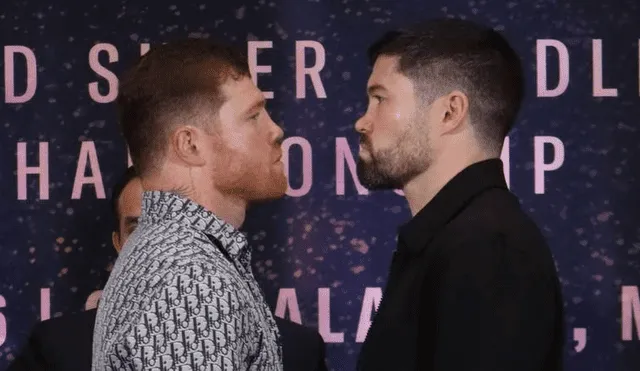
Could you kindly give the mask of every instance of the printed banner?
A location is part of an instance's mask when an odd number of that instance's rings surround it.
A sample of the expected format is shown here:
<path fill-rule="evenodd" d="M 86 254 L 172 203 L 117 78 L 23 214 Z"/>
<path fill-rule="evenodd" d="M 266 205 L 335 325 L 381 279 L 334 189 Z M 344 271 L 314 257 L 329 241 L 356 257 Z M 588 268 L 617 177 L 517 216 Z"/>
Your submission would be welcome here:
<path fill-rule="evenodd" d="M 285 131 L 285 167 L 290 181 L 286 198 L 251 208 L 244 228 L 253 247 L 254 271 L 275 314 L 317 329 L 327 344 L 327 363 L 330 370 L 352 370 L 385 285 L 398 227 L 411 217 L 401 192 L 366 192 L 355 173 L 358 139 L 353 123 L 366 109 L 365 85 L 370 71 L 365 49 L 386 30 L 431 17 L 467 17 L 503 32 L 524 60 L 527 98 L 502 154 L 508 184 L 547 237 L 557 263 L 566 304 L 567 328 L 566 370 L 572 371 L 595 370 L 636 370 L 640 362 L 640 180 L 640 95 L 639 72 L 640 4 L 633 0 L 610 2 L 576 0 L 558 1 L 429 1 L 409 0 L 279 1 L 255 0 L 214 2 L 126 1 L 53 2 L 32 1 L 4 1 L 0 7 L 0 42 L 3 79 L 0 104 L 0 370 L 5 369 L 25 343 L 33 325 L 43 320 L 78 312 L 95 302 L 95 292 L 104 286 L 117 254 L 110 243 L 113 222 L 107 196 L 129 161 L 114 115 L 119 75 L 139 55 L 168 40 L 189 37 L 216 37 L 246 49 L 254 80 L 268 99 L 268 110 Z"/>

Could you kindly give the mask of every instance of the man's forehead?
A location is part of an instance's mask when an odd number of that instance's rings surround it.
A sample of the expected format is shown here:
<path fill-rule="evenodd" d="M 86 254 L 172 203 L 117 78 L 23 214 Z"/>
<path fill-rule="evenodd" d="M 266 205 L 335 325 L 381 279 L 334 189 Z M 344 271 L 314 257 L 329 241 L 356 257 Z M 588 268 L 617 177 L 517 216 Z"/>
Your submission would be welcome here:
<path fill-rule="evenodd" d="M 377 58 L 374 64 L 373 69 L 368 81 L 367 87 L 372 88 L 374 87 L 387 89 L 396 82 L 399 76 L 401 76 L 398 70 L 398 66 L 399 58 L 395 56 L 389 56 L 383 55 Z"/>
<path fill-rule="evenodd" d="M 118 198 L 118 206 L 121 212 L 128 206 L 131 208 L 139 206 L 138 205 L 130 203 L 137 202 L 138 199 L 142 199 L 143 188 L 140 179 L 136 177 L 132 179 L 126 184 Z"/>
<path fill-rule="evenodd" d="M 229 78 L 221 87 L 221 91 L 225 97 L 225 101 L 237 106 L 246 107 L 247 108 L 265 99 L 262 93 L 249 77 L 242 77 L 241 79 L 237 80 Z"/>

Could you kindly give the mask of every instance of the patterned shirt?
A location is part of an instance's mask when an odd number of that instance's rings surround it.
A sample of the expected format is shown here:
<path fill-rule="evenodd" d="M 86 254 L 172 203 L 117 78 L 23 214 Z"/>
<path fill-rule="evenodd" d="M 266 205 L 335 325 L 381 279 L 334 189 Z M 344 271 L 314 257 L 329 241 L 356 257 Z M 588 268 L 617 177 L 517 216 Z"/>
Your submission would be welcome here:
<path fill-rule="evenodd" d="M 246 237 L 239 231 L 196 203 L 173 193 L 154 191 L 143 195 L 143 207 L 138 226 L 128 239 L 116 263 L 104 290 L 98 309 L 94 333 L 92 370 L 214 370 L 219 371 L 242 370 L 282 370 L 282 353 L 278 331 L 273 316 L 253 275 L 250 264 L 251 254 Z"/>

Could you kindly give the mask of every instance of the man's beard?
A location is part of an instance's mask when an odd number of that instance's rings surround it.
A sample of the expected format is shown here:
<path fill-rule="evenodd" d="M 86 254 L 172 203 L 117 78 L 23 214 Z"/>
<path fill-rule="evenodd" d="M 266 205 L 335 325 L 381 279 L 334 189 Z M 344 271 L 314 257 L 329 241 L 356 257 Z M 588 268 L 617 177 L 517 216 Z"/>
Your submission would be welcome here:
<path fill-rule="evenodd" d="M 378 190 L 401 189 L 410 181 L 428 168 L 431 162 L 428 143 L 421 141 L 407 132 L 398 141 L 396 145 L 389 148 L 375 151 L 368 143 L 365 138 L 361 138 L 362 145 L 367 151 L 370 157 L 365 161 L 359 155 L 357 163 L 357 174 L 360 181 L 363 186 L 370 190 Z"/>
<path fill-rule="evenodd" d="M 366 163 L 361 157 L 358 158 L 357 165 L 357 175 L 362 185 L 369 190 L 376 190 L 399 189 L 403 187 L 403 181 L 393 173 L 393 171 L 383 166 L 389 162 L 380 163 L 378 159 L 382 157 L 383 161 L 388 160 L 391 150 L 387 150 L 376 154 L 376 157 L 370 152 L 370 157 Z"/>

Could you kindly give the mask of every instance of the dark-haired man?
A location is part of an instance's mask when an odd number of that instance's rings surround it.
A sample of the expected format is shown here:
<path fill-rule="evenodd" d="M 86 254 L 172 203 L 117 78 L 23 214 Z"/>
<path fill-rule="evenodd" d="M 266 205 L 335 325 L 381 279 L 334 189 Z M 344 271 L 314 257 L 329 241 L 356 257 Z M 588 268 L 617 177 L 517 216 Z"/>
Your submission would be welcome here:
<path fill-rule="evenodd" d="M 370 49 L 373 70 L 368 82 L 369 107 L 354 126 L 361 135 L 358 168 L 359 179 L 369 189 L 402 189 L 408 202 L 413 218 L 399 229 L 398 247 L 394 254 L 384 295 L 359 357 L 358 370 L 519 371 L 549 371 L 562 369 L 563 320 L 561 292 L 552 255 L 539 229 L 521 209 L 518 200 L 507 188 L 500 156 L 505 137 L 515 121 L 523 96 L 523 73 L 518 56 L 503 37 L 496 32 L 468 21 L 448 19 L 430 21 L 386 35 Z"/>
<path fill-rule="evenodd" d="M 251 251 L 246 237 L 240 230 L 249 204 L 284 196 L 287 186 L 282 160 L 282 129 L 271 120 L 265 108 L 265 97 L 252 81 L 245 55 L 226 45 L 201 39 L 187 39 L 156 46 L 143 56 L 121 79 L 117 103 L 122 131 L 144 189 L 142 212 L 136 229 L 126 242 L 104 289 L 94 331 L 93 370 L 150 369 L 158 370 L 201 369 L 280 371 L 283 365 L 280 335 L 275 320 L 251 269 Z"/>

